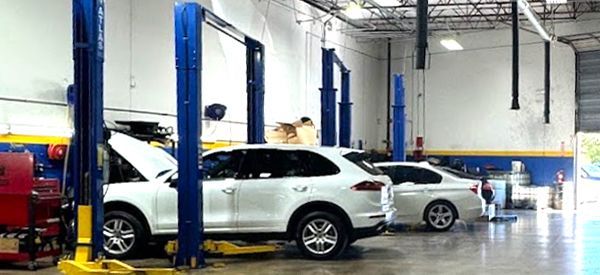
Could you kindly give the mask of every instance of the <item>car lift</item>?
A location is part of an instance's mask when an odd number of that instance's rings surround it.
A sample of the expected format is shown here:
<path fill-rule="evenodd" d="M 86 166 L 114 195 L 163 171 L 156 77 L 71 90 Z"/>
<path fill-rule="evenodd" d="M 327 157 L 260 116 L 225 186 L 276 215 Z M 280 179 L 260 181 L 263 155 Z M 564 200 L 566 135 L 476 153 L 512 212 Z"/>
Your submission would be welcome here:
<path fill-rule="evenodd" d="M 339 130 L 340 134 L 339 139 L 339 146 L 351 148 L 351 108 L 352 104 L 350 98 L 350 71 L 336 54 L 334 49 L 322 48 L 322 75 L 321 102 L 321 146 L 336 146 L 336 93 L 337 89 L 334 88 L 334 64 L 337 64 L 340 69 L 341 75 L 341 98 L 339 116 L 340 123 Z"/>
<path fill-rule="evenodd" d="M 228 255 L 277 251 L 277 246 L 236 247 L 225 242 L 203 241 L 202 212 L 202 189 L 200 140 L 201 128 L 199 109 L 201 105 L 201 23 L 206 22 L 247 46 L 248 107 L 248 143 L 264 143 L 264 48 L 261 43 L 238 31 L 229 24 L 198 4 L 177 2 L 175 6 L 178 126 L 180 130 L 179 143 L 179 182 L 178 186 L 179 220 L 179 250 L 174 242 L 166 247 L 177 251 L 176 265 L 194 268 L 204 265 L 202 249 Z M 178 270 L 166 268 L 135 268 L 116 260 L 106 260 L 103 256 L 103 193 L 104 163 L 107 156 L 103 125 L 103 72 L 104 50 L 104 0 L 73 0 L 73 6 L 74 88 L 75 130 L 72 145 L 74 157 L 72 175 L 75 202 L 77 242 L 73 259 L 59 261 L 58 269 L 67 274 L 177 274 Z"/>
<path fill-rule="evenodd" d="M 104 162 L 107 158 L 103 125 L 103 73 L 104 51 L 104 21 L 105 15 L 104 0 L 72 0 L 73 19 L 74 97 L 75 120 L 74 127 L 75 131 L 72 142 L 73 156 L 74 160 L 71 178 L 74 189 L 74 209 L 76 209 L 76 245 L 74 259 L 59 261 L 58 269 L 67 274 L 108 274 L 112 273 L 127 274 L 143 273 L 148 274 L 174 274 L 174 269 L 137 269 L 117 261 L 103 259 L 103 197 Z"/>
<path fill-rule="evenodd" d="M 264 143 L 264 46 L 258 41 L 241 32 L 230 24 L 199 4 L 195 3 L 177 3 L 175 5 L 175 36 L 176 50 L 178 127 L 179 131 L 178 152 L 179 177 L 178 182 L 178 209 L 179 231 L 178 240 L 169 242 L 166 247 L 167 253 L 171 255 L 176 253 L 174 261 L 175 266 L 187 266 L 191 268 L 197 268 L 205 265 L 203 252 L 227 255 L 272 252 L 278 250 L 278 245 L 237 246 L 229 242 L 204 240 L 203 236 L 202 209 L 202 154 L 199 146 L 201 133 L 200 112 L 202 89 L 202 23 L 206 23 L 246 46 L 248 121 L 247 127 L 248 143 L 253 144 Z"/>
<path fill-rule="evenodd" d="M 406 161 L 405 144 L 405 125 L 406 121 L 405 112 L 405 100 L 404 77 L 402 74 L 394 74 L 394 96 L 393 115 L 393 146 L 392 157 L 393 161 Z"/>

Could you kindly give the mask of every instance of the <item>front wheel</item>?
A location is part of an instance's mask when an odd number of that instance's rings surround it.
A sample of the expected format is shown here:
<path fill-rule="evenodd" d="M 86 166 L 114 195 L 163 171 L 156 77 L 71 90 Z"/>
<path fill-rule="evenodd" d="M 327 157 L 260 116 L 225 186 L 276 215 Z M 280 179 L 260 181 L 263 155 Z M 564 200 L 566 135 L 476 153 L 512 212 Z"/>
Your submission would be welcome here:
<path fill-rule="evenodd" d="M 110 211 L 105 216 L 103 231 L 104 239 L 104 251 L 109 258 L 120 259 L 130 258 L 138 254 L 146 243 L 146 233 L 140 221 L 134 216 L 126 212 L 120 211 Z"/>
<path fill-rule="evenodd" d="M 428 206 L 425 212 L 425 221 L 430 229 L 437 231 L 448 231 L 452 227 L 456 220 L 456 214 L 453 207 L 448 202 L 438 201 L 440 202 L 435 202 Z"/>
<path fill-rule="evenodd" d="M 325 260 L 334 258 L 340 255 L 348 245 L 349 242 L 348 231 L 341 220 L 332 213 L 318 211 L 307 214 L 299 223 L 296 233 L 296 241 L 298 247 L 304 255 L 310 258 L 318 260 Z"/>

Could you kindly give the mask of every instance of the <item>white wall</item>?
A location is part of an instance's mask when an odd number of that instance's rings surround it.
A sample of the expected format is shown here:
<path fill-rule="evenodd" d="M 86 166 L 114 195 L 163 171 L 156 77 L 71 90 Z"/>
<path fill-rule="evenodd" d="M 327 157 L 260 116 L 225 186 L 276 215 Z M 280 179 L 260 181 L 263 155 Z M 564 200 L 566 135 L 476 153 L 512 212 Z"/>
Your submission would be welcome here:
<path fill-rule="evenodd" d="M 173 27 L 173 0 L 106 0 L 105 108 L 150 111 L 169 115 L 151 115 L 119 111 L 105 111 L 106 120 L 133 119 L 159 121 L 166 126 L 175 126 L 176 106 Z M 318 23 L 296 24 L 295 19 L 307 19 L 318 14 L 298 0 L 294 3 L 288 0 L 257 1 L 207 0 L 201 2 L 243 31 L 263 42 L 266 47 L 266 86 L 265 119 L 269 126 L 278 121 L 291 121 L 307 115 L 320 125 L 320 113 L 319 88 L 321 84 L 321 43 L 322 25 Z M 65 88 L 72 80 L 71 21 L 71 1 L 0 0 L 0 80 L 0 97 L 59 102 L 65 102 Z M 368 148 L 382 148 L 381 140 L 384 136 L 385 98 L 385 63 L 381 57 L 380 44 L 368 43 L 360 44 L 336 31 L 344 26 L 335 20 L 331 30 L 327 34 L 327 47 L 333 47 L 352 71 L 353 129 L 353 140 L 366 139 Z M 225 120 L 238 123 L 212 123 L 205 131 L 204 139 L 244 141 L 246 114 L 245 89 L 245 58 L 243 46 L 207 27 L 204 39 L 203 104 L 222 103 L 229 107 Z M 63 127 L 68 125 L 65 107 L 11 102 L 0 100 L 0 123 L 16 123 Z M 293 11 L 294 6 L 298 9 L 298 14 Z"/>
<path fill-rule="evenodd" d="M 560 151 L 563 141 L 567 150 L 572 150 L 575 115 L 575 54 L 569 46 L 559 43 L 552 43 L 551 84 L 551 107 L 550 124 L 544 124 L 543 109 L 544 91 L 544 46 L 538 35 L 520 31 L 520 111 L 510 110 L 511 104 L 512 37 L 510 28 L 460 35 L 456 37 L 465 50 L 450 53 L 439 44 L 441 37 L 430 38 L 431 66 L 425 73 L 425 110 L 423 119 L 422 97 L 416 96 L 422 92 L 422 73 L 412 69 L 412 51 L 415 41 L 404 41 L 393 45 L 393 72 L 405 72 L 407 96 L 407 116 L 413 123 L 407 128 L 407 141 L 409 148 L 414 145 L 414 137 L 419 134 L 425 136 L 425 149 L 432 151 L 488 151 Z M 583 21 L 576 24 L 561 24 L 556 27 L 557 34 L 578 33 L 600 28 L 597 21 Z"/>

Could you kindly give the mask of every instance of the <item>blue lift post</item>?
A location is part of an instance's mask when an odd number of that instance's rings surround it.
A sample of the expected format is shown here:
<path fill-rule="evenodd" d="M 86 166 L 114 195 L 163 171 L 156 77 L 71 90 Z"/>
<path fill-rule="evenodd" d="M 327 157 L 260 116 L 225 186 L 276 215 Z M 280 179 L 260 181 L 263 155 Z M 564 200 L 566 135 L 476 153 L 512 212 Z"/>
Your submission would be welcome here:
<path fill-rule="evenodd" d="M 336 146 L 336 105 L 335 107 L 336 96 L 335 92 L 338 90 L 334 88 L 334 74 L 333 67 L 334 65 L 333 60 L 334 50 L 322 48 L 322 77 L 321 100 L 321 146 Z"/>
<path fill-rule="evenodd" d="M 340 132 L 339 140 L 339 144 L 341 147 L 345 147 L 349 148 L 351 145 L 351 108 L 352 104 L 350 98 L 350 71 L 343 67 L 341 74 L 341 98 L 339 114 L 340 119 L 339 134 Z"/>
<path fill-rule="evenodd" d="M 104 0 L 73 0 L 72 4 L 73 14 L 73 47 L 74 69 L 74 107 L 75 119 L 73 145 L 73 158 L 76 165 L 72 177 L 74 187 L 76 216 L 78 229 L 91 230 L 84 235 L 91 235 L 91 243 L 82 243 L 82 240 L 90 241 L 78 234 L 76 258 L 91 260 L 101 255 L 103 250 L 103 237 L 102 233 L 104 212 L 103 207 L 103 158 L 105 154 L 103 127 L 103 73 L 104 51 Z M 80 220 L 91 221 L 91 224 L 79 224 Z"/>
<path fill-rule="evenodd" d="M 203 252 L 201 247 L 204 241 L 203 232 L 202 185 L 201 123 L 202 67 L 202 24 L 206 23 L 246 46 L 247 67 L 248 143 L 264 143 L 264 46 L 258 41 L 244 34 L 225 21 L 197 3 L 186 3 L 176 2 L 175 7 L 175 35 L 177 79 L 177 115 L 179 139 L 178 144 L 178 167 L 179 171 L 178 180 L 178 245 L 175 265 L 180 266 L 200 267 L 205 264 Z"/>
<path fill-rule="evenodd" d="M 321 100 L 321 145 L 326 146 L 336 146 L 336 93 L 337 89 L 334 88 L 334 64 L 337 64 L 341 72 L 341 98 L 339 116 L 340 116 L 339 137 L 339 146 L 344 147 L 351 147 L 351 108 L 352 104 L 350 100 L 350 72 L 336 54 L 334 49 L 330 49 L 322 48 L 322 77 Z"/>
<path fill-rule="evenodd" d="M 248 106 L 247 121 L 247 138 L 249 144 L 260 144 L 265 143 L 264 136 L 264 48 L 263 44 L 256 40 L 245 36 L 247 73 L 247 102 Z"/>
<path fill-rule="evenodd" d="M 175 7 L 175 31 L 177 82 L 177 100 L 178 152 L 178 246 L 175 265 L 180 266 L 188 266 L 195 268 L 204 265 L 204 258 L 202 254 L 201 245 L 203 241 L 202 202 L 201 151 L 200 140 L 201 132 L 200 117 L 201 95 L 202 45 L 202 22 L 204 21 L 202 8 L 198 4 L 176 2 Z"/>
<path fill-rule="evenodd" d="M 402 74 L 394 74 L 394 96 L 393 115 L 393 161 L 406 161 L 405 150 L 405 99 L 404 80 Z"/>

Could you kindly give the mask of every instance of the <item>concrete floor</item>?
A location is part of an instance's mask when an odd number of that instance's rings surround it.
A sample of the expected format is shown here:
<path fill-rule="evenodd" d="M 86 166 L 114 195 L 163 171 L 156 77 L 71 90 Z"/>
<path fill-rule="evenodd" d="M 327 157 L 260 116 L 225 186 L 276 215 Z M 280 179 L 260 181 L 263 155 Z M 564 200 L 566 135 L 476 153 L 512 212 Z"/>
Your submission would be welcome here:
<path fill-rule="evenodd" d="M 357 241 L 340 260 L 319 262 L 302 259 L 294 245 L 287 245 L 284 251 L 275 254 L 259 256 L 208 258 L 209 267 L 195 273 L 246 274 L 440 274 L 600 274 L 600 215 L 551 212 L 515 211 L 520 219 L 514 223 L 494 223 L 478 222 L 468 225 L 459 222 L 451 232 L 440 233 L 428 232 L 404 232 L 391 236 L 383 236 Z M 169 261 L 162 259 L 131 260 L 129 263 L 136 266 L 167 266 Z M 0 274 L 27 274 L 17 266 L 4 264 L 0 269 Z M 56 268 L 43 263 L 44 267 L 36 274 L 58 274 Z"/>

